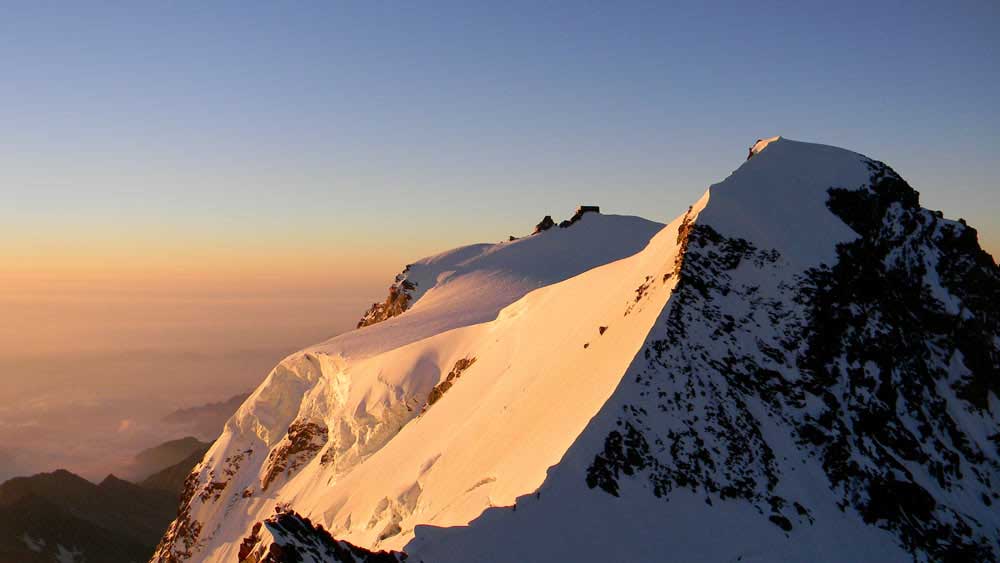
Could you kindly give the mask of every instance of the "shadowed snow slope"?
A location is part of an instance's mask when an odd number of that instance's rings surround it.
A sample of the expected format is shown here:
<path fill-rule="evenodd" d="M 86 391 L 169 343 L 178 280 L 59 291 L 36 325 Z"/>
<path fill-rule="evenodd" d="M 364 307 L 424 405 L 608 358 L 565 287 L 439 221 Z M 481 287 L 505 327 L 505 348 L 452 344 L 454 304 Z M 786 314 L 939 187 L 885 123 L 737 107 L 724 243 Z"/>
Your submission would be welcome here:
<path fill-rule="evenodd" d="M 406 313 L 302 352 L 283 361 L 248 400 L 192 476 L 179 515 L 158 549 L 156 560 L 236 560 L 245 537 L 263 554 L 269 540 L 252 530 L 278 509 L 290 509 L 359 549 L 406 551 L 413 561 L 860 561 L 997 560 L 999 503 L 1000 270 L 977 245 L 975 230 L 919 207 L 918 194 L 886 165 L 843 149 L 773 138 L 756 146 L 750 159 L 631 256 L 577 273 L 529 253 L 530 245 L 552 244 L 554 258 L 568 251 L 556 237 L 610 218 L 587 215 L 581 224 L 505 245 L 469 247 L 423 261 L 406 273 L 421 292 Z"/>

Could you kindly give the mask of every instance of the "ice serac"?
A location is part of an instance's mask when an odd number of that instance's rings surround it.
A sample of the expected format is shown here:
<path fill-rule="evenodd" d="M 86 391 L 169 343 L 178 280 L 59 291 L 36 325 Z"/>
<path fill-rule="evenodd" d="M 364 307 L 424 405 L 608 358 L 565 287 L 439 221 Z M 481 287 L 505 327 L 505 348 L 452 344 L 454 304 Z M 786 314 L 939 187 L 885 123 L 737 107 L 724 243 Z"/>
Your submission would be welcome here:
<path fill-rule="evenodd" d="M 777 137 L 756 143 L 750 158 L 673 222 L 643 235 L 594 230 L 612 217 L 587 212 L 571 229 L 549 229 L 507 244 L 463 248 L 422 261 L 413 304 L 404 313 L 293 355 L 278 366 L 241 409 L 191 478 L 180 514 L 161 544 L 156 561 L 238 560 L 245 539 L 259 555 L 289 540 L 264 524 L 276 513 L 295 514 L 296 545 L 337 545 L 430 563 L 478 561 L 990 561 L 1000 559 L 1000 269 L 979 247 L 974 229 L 919 206 L 918 194 L 888 166 L 851 151 Z M 592 252 L 617 247 L 597 260 Z"/>

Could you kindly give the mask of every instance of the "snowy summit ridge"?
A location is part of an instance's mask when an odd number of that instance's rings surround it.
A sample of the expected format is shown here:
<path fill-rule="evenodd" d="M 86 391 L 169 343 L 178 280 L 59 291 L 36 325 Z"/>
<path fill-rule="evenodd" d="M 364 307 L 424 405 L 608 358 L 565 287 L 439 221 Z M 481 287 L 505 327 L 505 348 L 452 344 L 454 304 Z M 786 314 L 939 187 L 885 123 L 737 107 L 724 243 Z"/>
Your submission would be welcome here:
<path fill-rule="evenodd" d="M 495 245 L 471 245 L 415 262 L 396 282 L 410 281 L 406 306 L 396 314 L 287 357 L 246 401 L 188 480 L 177 518 L 164 537 L 153 561 L 550 561 L 665 560 L 688 561 L 983 561 L 1000 559 L 1000 431 L 1000 272 L 969 226 L 920 207 L 918 194 L 891 167 L 851 151 L 776 137 L 756 142 L 747 161 L 668 225 L 587 212 L 574 225 Z"/>
<path fill-rule="evenodd" d="M 764 150 L 770 143 L 775 142 L 782 138 L 779 136 L 774 136 L 774 137 L 758 139 L 749 149 L 749 154 L 747 158 L 748 159 Z"/>

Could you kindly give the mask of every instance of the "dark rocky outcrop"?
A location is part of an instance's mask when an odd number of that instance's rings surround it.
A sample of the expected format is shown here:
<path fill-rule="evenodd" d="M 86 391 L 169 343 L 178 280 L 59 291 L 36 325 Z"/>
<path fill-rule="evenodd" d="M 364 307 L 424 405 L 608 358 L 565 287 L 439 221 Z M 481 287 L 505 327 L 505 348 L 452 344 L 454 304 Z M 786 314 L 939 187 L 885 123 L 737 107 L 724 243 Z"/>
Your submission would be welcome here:
<path fill-rule="evenodd" d="M 818 459 L 842 511 L 855 511 L 867 523 L 888 531 L 919 561 L 994 561 L 1000 558 L 996 532 L 979 519 L 999 499 L 1000 464 L 995 443 L 975 429 L 986 421 L 987 397 L 1000 389 L 1000 269 L 977 243 L 974 229 L 920 207 L 918 193 L 885 164 L 869 160 L 870 184 L 861 188 L 830 187 L 827 207 L 860 236 L 837 247 L 837 260 L 787 278 L 780 254 L 742 239 L 725 237 L 707 225 L 684 222 L 678 235 L 682 250 L 672 275 L 678 281 L 661 322 L 641 355 L 631 395 L 586 473 L 587 485 L 618 496 L 621 478 L 646 479 L 654 495 L 667 499 L 676 488 L 701 493 L 708 504 L 730 499 L 750 503 L 784 532 L 815 524 L 806 501 L 776 494 L 787 469 L 761 428 L 785 428 L 796 440 L 804 458 Z M 765 279 L 784 280 L 769 288 L 758 284 Z"/>
<path fill-rule="evenodd" d="M 567 227 L 572 225 L 579 221 L 586 213 L 600 213 L 600 207 L 598 206 L 581 205 L 577 209 L 571 218 L 567 221 L 565 226 Z M 561 223 L 559 227 L 564 227 Z"/>
<path fill-rule="evenodd" d="M 410 306 L 412 299 L 412 292 L 417 288 L 415 283 L 405 279 L 405 275 L 411 266 L 407 266 L 403 273 L 397 276 L 396 283 L 390 286 L 388 295 L 385 301 L 381 303 L 373 303 L 357 324 L 357 328 L 361 328 L 378 323 L 401 314 Z"/>
<path fill-rule="evenodd" d="M 455 383 L 465 370 L 472 366 L 476 362 L 476 357 L 469 357 L 458 360 L 444 380 L 433 388 L 428 397 L 424 410 L 425 412 L 432 405 L 438 401 Z"/>
<path fill-rule="evenodd" d="M 303 421 L 294 421 L 290 426 L 286 437 L 277 445 L 270 452 L 264 466 L 264 473 L 261 483 L 261 489 L 266 490 L 270 483 L 282 473 L 286 473 L 290 475 L 314 457 L 318 451 L 326 445 L 329 432 L 323 423 Z"/>
<path fill-rule="evenodd" d="M 577 222 L 587 213 L 600 213 L 600 206 L 595 206 L 583 205 L 578 207 L 574 214 L 568 219 L 561 221 L 557 226 L 561 228 L 568 228 Z M 556 225 L 551 216 L 546 215 L 540 223 L 536 225 L 535 229 L 532 234 L 536 234 L 550 229 Z"/>
<path fill-rule="evenodd" d="M 555 222 L 553 220 L 551 216 L 547 215 L 536 225 L 532 234 L 537 234 L 544 231 L 548 230 L 555 226 Z"/>
<path fill-rule="evenodd" d="M 205 485 L 201 484 L 200 464 L 192 469 L 185 480 L 179 503 L 176 507 L 176 516 L 163 535 L 153 555 L 152 560 L 167 563 L 174 563 L 190 559 L 202 536 L 202 523 L 191 516 L 192 504 L 195 498 L 203 502 L 218 502 L 233 476 L 245 460 L 254 453 L 252 449 L 246 449 L 223 459 L 222 475 L 217 475 L 213 469 L 207 473 Z"/>
<path fill-rule="evenodd" d="M 199 489 L 199 473 L 196 467 L 185 480 L 176 516 L 170 524 L 155 550 L 152 561 L 167 563 L 175 563 L 189 559 L 192 555 L 193 551 L 201 537 L 203 525 L 191 516 L 191 504 Z"/>
<path fill-rule="evenodd" d="M 348 542 L 334 539 L 331 534 L 318 524 L 313 524 L 309 519 L 291 511 L 281 511 L 262 522 L 257 522 L 253 527 L 250 535 L 242 540 L 237 561 L 251 563 L 399 563 L 407 559 L 407 555 L 401 552 L 373 551 L 358 547 Z"/>

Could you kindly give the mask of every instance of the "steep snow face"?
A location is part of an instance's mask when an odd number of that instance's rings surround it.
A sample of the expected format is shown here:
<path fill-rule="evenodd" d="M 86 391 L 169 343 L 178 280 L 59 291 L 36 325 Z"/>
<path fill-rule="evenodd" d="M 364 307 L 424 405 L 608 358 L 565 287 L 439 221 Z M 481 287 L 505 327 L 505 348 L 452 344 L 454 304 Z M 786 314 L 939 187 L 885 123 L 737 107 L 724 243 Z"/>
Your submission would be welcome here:
<path fill-rule="evenodd" d="M 672 296 L 618 388 L 535 494 L 519 498 L 514 508 L 494 508 L 464 528 L 418 528 L 406 551 L 424 561 L 508 561 L 583 560 L 770 561 L 988 561 L 1000 559 L 998 392 L 1000 388 L 1000 273 L 992 259 L 978 248 L 974 230 L 919 207 L 917 193 L 887 166 L 847 151 L 780 139 L 710 190 L 712 199 L 684 235 L 683 260 Z"/>
<path fill-rule="evenodd" d="M 295 354 L 281 363 L 239 410 L 189 481 L 180 512 L 157 552 L 157 560 L 236 559 L 238 546 L 253 527 L 285 503 L 353 544 L 375 548 L 403 546 L 417 523 L 465 524 L 494 503 L 508 502 L 534 488 L 608 396 L 648 330 L 657 309 L 635 306 L 636 291 L 659 287 L 659 300 L 666 302 L 668 281 L 656 277 L 673 264 L 679 221 L 649 242 L 662 225 L 640 219 L 588 213 L 572 226 L 497 245 L 465 247 L 412 264 L 406 274 L 416 288 L 413 305 L 405 313 Z M 627 322 L 611 326 L 632 301 Z M 566 403 L 553 409 L 553 396 Z"/>

